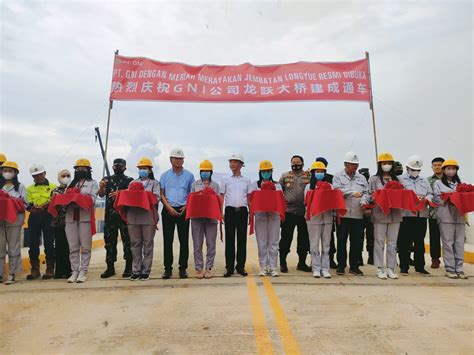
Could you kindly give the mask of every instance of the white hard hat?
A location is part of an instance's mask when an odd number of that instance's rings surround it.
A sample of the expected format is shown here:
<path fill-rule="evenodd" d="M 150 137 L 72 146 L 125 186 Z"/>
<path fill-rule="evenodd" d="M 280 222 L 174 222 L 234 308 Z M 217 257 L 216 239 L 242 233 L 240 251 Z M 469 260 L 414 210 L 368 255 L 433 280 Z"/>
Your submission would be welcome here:
<path fill-rule="evenodd" d="M 239 154 L 232 154 L 229 159 L 229 161 L 232 160 L 237 160 L 243 163 L 241 164 L 244 164 L 244 159 L 243 155 Z"/>
<path fill-rule="evenodd" d="M 183 150 L 180 148 L 175 148 L 171 150 L 170 154 L 170 158 L 185 158 Z"/>
<path fill-rule="evenodd" d="M 359 158 L 357 154 L 353 152 L 347 152 L 344 157 L 344 162 L 346 163 L 359 164 Z"/>
<path fill-rule="evenodd" d="M 34 176 L 45 172 L 44 166 L 39 164 L 33 164 L 30 168 L 29 170 L 31 175 Z"/>
<path fill-rule="evenodd" d="M 406 166 L 412 170 L 420 171 L 421 170 L 423 166 L 423 162 L 420 156 L 418 155 L 413 155 L 409 157 L 406 163 Z"/>

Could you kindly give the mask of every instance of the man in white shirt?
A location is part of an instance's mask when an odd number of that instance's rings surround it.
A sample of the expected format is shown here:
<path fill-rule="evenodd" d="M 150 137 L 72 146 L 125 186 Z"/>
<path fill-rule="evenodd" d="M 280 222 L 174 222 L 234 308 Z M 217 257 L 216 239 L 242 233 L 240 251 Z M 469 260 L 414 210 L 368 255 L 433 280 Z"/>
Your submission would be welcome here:
<path fill-rule="evenodd" d="M 238 154 L 233 154 L 229 159 L 229 166 L 233 174 L 223 179 L 220 189 L 224 200 L 225 214 L 224 218 L 225 228 L 225 247 L 226 269 L 223 277 L 229 277 L 234 273 L 234 269 L 242 276 L 248 275 L 245 269 L 247 236 L 248 214 L 248 199 L 249 189 L 251 180 L 241 175 L 241 169 L 244 165 L 244 159 L 242 155 Z M 237 254 L 236 251 L 236 234 L 237 236 Z"/>

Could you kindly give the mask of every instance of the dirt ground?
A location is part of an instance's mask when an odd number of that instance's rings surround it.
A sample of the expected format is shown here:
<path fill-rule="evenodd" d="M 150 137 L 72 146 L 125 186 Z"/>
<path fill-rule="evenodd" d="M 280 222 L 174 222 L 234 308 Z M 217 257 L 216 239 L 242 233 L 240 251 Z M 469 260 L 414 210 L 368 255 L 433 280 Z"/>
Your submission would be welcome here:
<path fill-rule="evenodd" d="M 444 277 L 443 269 L 433 270 L 430 276 L 411 274 L 396 280 L 377 280 L 374 266 L 361 267 L 367 276 L 362 277 L 333 275 L 331 280 L 315 279 L 310 274 L 296 271 L 296 255 L 289 259 L 290 272 L 277 278 L 259 277 L 254 237 L 249 237 L 248 269 L 252 274 L 246 278 L 237 275 L 226 279 L 221 276 L 224 269 L 224 244 L 218 243 L 215 272 L 217 277 L 209 280 L 193 279 L 192 251 L 190 259 L 190 279 L 183 280 L 177 279 L 177 270 L 172 280 L 162 280 L 162 236 L 158 233 L 155 240 L 155 257 L 150 282 L 123 280 L 120 275 L 103 281 L 99 276 L 104 268 L 104 249 L 100 248 L 93 251 L 89 280 L 84 284 L 68 284 L 63 280 L 51 280 L 25 281 L 25 275 L 21 275 L 17 284 L 10 286 L 0 284 L 0 353 L 139 353 L 170 354 L 337 353 L 474 353 L 474 265 L 465 265 L 469 280 L 450 280 Z M 123 260 L 117 264 L 117 270 L 122 272 Z M 177 257 L 178 244 L 176 240 L 174 253 Z"/>

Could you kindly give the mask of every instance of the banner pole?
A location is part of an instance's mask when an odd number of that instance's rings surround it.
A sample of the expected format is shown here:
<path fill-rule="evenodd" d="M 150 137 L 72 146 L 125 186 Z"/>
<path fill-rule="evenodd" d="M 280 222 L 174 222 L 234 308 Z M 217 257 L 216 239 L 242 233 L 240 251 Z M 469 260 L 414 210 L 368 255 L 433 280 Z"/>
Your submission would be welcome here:
<path fill-rule="evenodd" d="M 370 108 L 372 115 L 373 132 L 374 138 L 375 151 L 376 161 L 377 163 L 378 155 L 378 151 L 377 136 L 376 131 L 375 116 L 373 100 L 372 85 L 371 77 L 370 64 L 369 52 L 365 52 L 366 54 L 366 58 L 368 62 L 368 76 L 369 82 L 370 102 Z"/>
<path fill-rule="evenodd" d="M 108 143 L 109 139 L 110 120 L 111 116 L 111 111 L 113 107 L 113 100 L 109 100 L 109 104 L 107 122 L 106 135 L 105 144 L 104 155 L 104 159 L 103 176 L 105 176 L 105 172 L 106 168 L 105 163 L 107 160 Z M 119 50 L 116 50 L 114 53 L 114 63 L 115 61 L 115 55 L 116 57 L 119 53 Z"/>

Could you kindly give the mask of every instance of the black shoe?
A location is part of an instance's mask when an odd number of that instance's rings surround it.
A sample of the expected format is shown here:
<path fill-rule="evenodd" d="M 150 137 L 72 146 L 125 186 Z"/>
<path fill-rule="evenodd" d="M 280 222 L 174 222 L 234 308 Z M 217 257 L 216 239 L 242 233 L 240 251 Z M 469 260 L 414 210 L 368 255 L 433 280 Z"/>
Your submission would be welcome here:
<path fill-rule="evenodd" d="M 401 275 L 406 276 L 409 274 L 408 269 L 401 269 L 400 272 Z"/>
<path fill-rule="evenodd" d="M 188 278 L 188 274 L 186 270 L 187 269 L 182 269 L 180 270 L 179 271 L 179 276 L 181 279 L 185 279 Z"/>
<path fill-rule="evenodd" d="M 411 258 L 409 258 L 409 264 L 410 266 L 414 266 L 415 264 L 414 260 Z"/>
<path fill-rule="evenodd" d="M 238 268 L 240 269 L 236 269 L 237 273 L 241 275 L 242 276 L 247 276 L 248 274 L 244 268 Z"/>
<path fill-rule="evenodd" d="M 374 262 L 373 257 L 369 256 L 367 263 L 369 265 L 374 265 Z"/>
<path fill-rule="evenodd" d="M 283 273 L 288 273 L 288 268 L 286 264 L 281 264 L 280 267 L 280 271 Z"/>
<path fill-rule="evenodd" d="M 127 278 L 131 276 L 132 274 L 132 267 L 131 262 L 127 261 L 126 264 L 125 268 L 122 275 L 123 278 Z"/>
<path fill-rule="evenodd" d="M 224 272 L 223 277 L 227 278 L 233 275 L 234 272 L 232 271 L 234 270 L 226 269 L 225 274 Z"/>
<path fill-rule="evenodd" d="M 337 269 L 338 266 L 336 262 L 332 259 L 330 259 L 330 268 L 333 269 Z"/>
<path fill-rule="evenodd" d="M 130 278 L 131 281 L 135 281 L 140 279 L 141 277 L 141 275 L 139 274 L 132 274 Z"/>
<path fill-rule="evenodd" d="M 312 272 L 312 268 L 304 263 L 298 263 L 296 269 L 300 271 L 308 272 Z"/>
<path fill-rule="evenodd" d="M 416 270 L 417 273 L 425 275 L 430 275 L 430 274 L 427 270 L 423 269 L 418 269 L 420 270 Z"/>
<path fill-rule="evenodd" d="M 352 267 L 349 271 L 349 273 L 350 273 L 357 276 L 362 276 L 364 275 L 362 271 L 358 268 L 352 269 Z"/>
<path fill-rule="evenodd" d="M 172 275 L 172 272 L 170 271 L 165 270 L 163 274 L 162 275 L 162 279 L 170 279 Z"/>
<path fill-rule="evenodd" d="M 102 278 L 108 278 L 115 275 L 116 274 L 115 271 L 113 263 L 112 264 L 108 264 L 107 269 L 99 276 Z"/>
<path fill-rule="evenodd" d="M 344 275 L 345 273 L 345 268 L 343 267 L 337 267 L 337 272 L 336 270 L 337 275 Z"/>
<path fill-rule="evenodd" d="M 149 274 L 141 274 L 139 278 L 140 281 L 146 281 L 150 279 L 149 276 Z"/>

